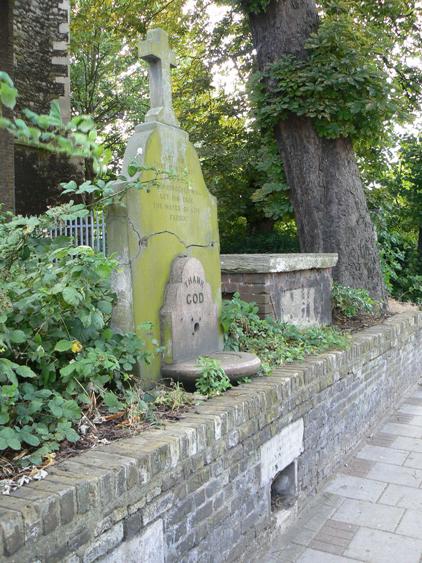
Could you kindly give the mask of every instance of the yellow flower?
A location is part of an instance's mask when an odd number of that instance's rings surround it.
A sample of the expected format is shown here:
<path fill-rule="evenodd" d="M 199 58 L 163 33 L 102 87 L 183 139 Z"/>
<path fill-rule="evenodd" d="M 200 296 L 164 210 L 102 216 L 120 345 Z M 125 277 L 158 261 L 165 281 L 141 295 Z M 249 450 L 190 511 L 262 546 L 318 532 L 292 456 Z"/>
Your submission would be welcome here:
<path fill-rule="evenodd" d="M 73 353 L 78 353 L 82 351 L 83 347 L 81 343 L 77 340 L 75 340 L 72 342 L 71 349 Z"/>

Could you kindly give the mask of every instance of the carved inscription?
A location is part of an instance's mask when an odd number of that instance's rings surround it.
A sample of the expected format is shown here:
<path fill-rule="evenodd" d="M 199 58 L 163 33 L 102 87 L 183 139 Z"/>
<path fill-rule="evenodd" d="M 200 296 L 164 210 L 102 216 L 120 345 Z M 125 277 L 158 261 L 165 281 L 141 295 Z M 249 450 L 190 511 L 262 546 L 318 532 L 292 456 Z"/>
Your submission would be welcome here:
<path fill-rule="evenodd" d="M 188 280 L 184 281 L 184 286 L 192 291 L 186 294 L 186 304 L 188 305 L 204 304 L 204 294 L 201 290 L 204 288 L 205 282 L 199 275 L 188 276 Z"/>
<path fill-rule="evenodd" d="M 199 215 L 201 204 L 201 197 L 195 190 L 186 185 L 169 185 L 164 186 L 157 191 L 158 200 L 154 201 L 153 206 L 157 211 L 166 212 L 170 221 L 178 223 L 185 223 Z"/>
<path fill-rule="evenodd" d="M 165 350 L 164 355 L 164 363 L 171 363 L 185 359 L 189 359 L 205 353 L 218 350 L 219 346 L 217 307 L 213 300 L 210 285 L 206 280 L 203 266 L 199 260 L 193 257 L 179 256 L 173 262 L 170 277 L 170 281 L 167 286 L 164 304 L 161 313 L 161 330 L 164 337 L 163 345 Z"/>

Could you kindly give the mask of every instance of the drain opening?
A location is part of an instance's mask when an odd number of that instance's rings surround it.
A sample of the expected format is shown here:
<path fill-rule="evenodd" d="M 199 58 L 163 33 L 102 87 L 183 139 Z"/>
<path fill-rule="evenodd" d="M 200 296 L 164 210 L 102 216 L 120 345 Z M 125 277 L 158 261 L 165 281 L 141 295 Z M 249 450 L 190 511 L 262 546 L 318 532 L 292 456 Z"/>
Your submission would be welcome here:
<path fill-rule="evenodd" d="M 296 461 L 294 461 L 275 476 L 271 485 L 271 509 L 273 513 L 281 510 L 288 510 L 295 504 L 297 497 L 297 466 Z"/>

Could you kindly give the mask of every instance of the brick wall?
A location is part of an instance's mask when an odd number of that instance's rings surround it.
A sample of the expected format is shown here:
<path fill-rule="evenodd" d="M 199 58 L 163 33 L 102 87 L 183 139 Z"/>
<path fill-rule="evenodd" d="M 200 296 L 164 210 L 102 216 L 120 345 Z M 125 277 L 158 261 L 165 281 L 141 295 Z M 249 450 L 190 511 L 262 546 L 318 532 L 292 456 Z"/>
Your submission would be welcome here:
<path fill-rule="evenodd" d="M 40 113 L 48 112 L 50 103 L 54 99 L 64 97 L 66 93 L 64 80 L 68 77 L 69 71 L 67 58 L 69 3 L 58 0 L 15 0 L 14 13 L 14 39 L 15 63 L 14 73 L 15 83 L 20 95 L 17 106 L 18 111 L 26 107 Z"/>
<path fill-rule="evenodd" d="M 374 424 L 422 374 L 422 312 L 397 315 L 381 325 L 356 334 L 349 349 L 310 357 L 304 362 L 277 369 L 271 377 L 257 379 L 199 406 L 182 420 L 166 427 L 86 452 L 51 469 L 47 479 L 22 488 L 12 496 L 0 498 L 0 561 L 10 563 L 63 561 L 69 563 L 138 561 L 141 552 L 143 563 L 248 561 L 248 553 L 269 536 L 281 514 L 271 511 L 270 492 L 272 478 L 293 460 L 297 471 L 297 503 L 287 511 L 292 518 Z"/>
<path fill-rule="evenodd" d="M 236 291 L 242 300 L 256 303 L 259 309 L 259 314 L 262 319 L 269 316 L 284 322 L 289 322 L 300 325 L 326 325 L 331 323 L 332 318 L 331 309 L 332 268 L 314 269 L 278 272 L 235 273 L 222 270 L 222 288 L 223 298 L 230 299 Z"/>

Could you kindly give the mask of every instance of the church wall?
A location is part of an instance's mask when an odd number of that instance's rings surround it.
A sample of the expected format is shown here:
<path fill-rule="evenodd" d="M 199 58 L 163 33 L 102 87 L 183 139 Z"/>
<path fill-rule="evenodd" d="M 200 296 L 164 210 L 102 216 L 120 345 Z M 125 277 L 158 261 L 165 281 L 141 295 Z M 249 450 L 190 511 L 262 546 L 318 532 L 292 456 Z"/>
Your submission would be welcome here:
<path fill-rule="evenodd" d="M 70 120 L 70 86 L 68 53 L 70 0 L 13 0 L 8 0 L 13 18 L 9 18 L 10 37 L 8 52 L 4 47 L 4 40 L 0 40 L 0 70 L 6 70 L 11 74 L 19 93 L 16 109 L 17 115 L 26 107 L 38 113 L 48 113 L 51 100 L 58 99 L 60 103 L 63 119 Z M 43 212 L 48 206 L 59 202 L 59 191 L 57 187 L 60 181 L 66 181 L 77 176 L 78 169 L 65 158 L 20 144 L 13 145 L 4 134 L 0 138 L 0 199 L 10 210 L 15 206 L 16 213 L 29 214 L 37 214 Z M 0 28 L 0 38 L 5 35 Z M 7 21 L 4 17 L 0 17 L 1 22 Z M 9 56 L 12 48 L 14 56 Z"/>

